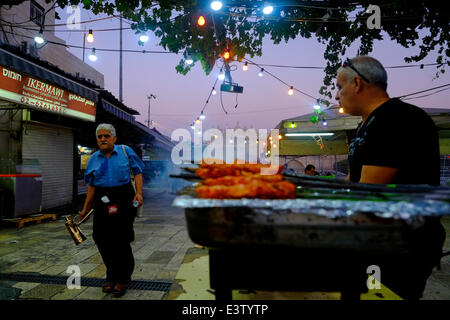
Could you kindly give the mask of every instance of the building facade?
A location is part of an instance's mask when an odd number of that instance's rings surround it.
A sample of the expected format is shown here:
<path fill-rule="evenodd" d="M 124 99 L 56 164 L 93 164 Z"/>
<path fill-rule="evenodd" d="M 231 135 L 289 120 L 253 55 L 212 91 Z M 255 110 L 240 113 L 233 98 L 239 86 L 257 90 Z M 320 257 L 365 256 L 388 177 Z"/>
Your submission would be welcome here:
<path fill-rule="evenodd" d="M 0 6 L 0 42 L 12 46 L 17 47 L 24 53 L 48 62 L 53 65 L 57 66 L 62 70 L 75 76 L 86 80 L 101 88 L 104 88 L 104 78 L 103 74 L 99 72 L 65 49 L 66 42 L 55 35 L 55 30 L 64 28 L 65 22 L 54 18 L 58 15 L 55 10 L 55 2 L 46 3 L 45 0 L 30 0 L 14 6 L 4 5 Z M 45 39 L 49 44 L 44 43 L 41 45 L 35 43 L 34 38 L 42 30 Z"/>

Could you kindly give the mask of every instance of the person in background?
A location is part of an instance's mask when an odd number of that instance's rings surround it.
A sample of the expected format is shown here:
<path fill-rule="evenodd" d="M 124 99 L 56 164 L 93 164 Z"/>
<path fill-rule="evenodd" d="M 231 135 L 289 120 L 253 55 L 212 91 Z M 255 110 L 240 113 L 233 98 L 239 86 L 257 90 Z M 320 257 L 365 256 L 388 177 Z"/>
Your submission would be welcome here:
<path fill-rule="evenodd" d="M 316 175 L 315 170 L 315 166 L 311 164 L 308 164 L 305 168 L 304 173 L 306 174 L 304 175 L 308 175 L 315 176 Z"/>
<path fill-rule="evenodd" d="M 142 172 L 144 164 L 129 146 L 115 145 L 117 138 L 115 128 L 109 124 L 100 124 L 96 130 L 96 136 L 99 149 L 90 157 L 85 174 L 85 181 L 88 186 L 88 190 L 85 202 L 80 214 L 80 220 L 94 206 L 93 238 L 101 255 L 106 268 L 106 283 L 102 290 L 119 297 L 125 294 L 134 269 L 134 258 L 130 244 L 134 239 L 134 233 L 133 224 L 135 219 L 137 208 L 143 204 L 142 189 Z M 131 183 L 130 167 L 135 176 L 136 193 Z"/>
<path fill-rule="evenodd" d="M 348 153 L 349 169 L 347 180 L 354 182 L 377 184 L 426 184 L 437 187 L 440 183 L 440 160 L 438 131 L 432 119 L 421 108 L 390 97 L 387 92 L 387 74 L 380 61 L 368 56 L 359 56 L 352 59 L 348 59 L 337 72 L 337 92 L 336 97 L 345 113 L 355 116 L 361 116 L 362 121 L 357 128 L 355 136 L 350 144 Z M 412 245 L 412 253 L 406 258 L 394 257 L 388 261 L 381 261 L 379 265 L 381 272 L 381 283 L 403 298 L 416 300 L 421 298 L 428 278 L 433 268 L 439 263 L 445 238 L 445 230 L 441 224 L 439 217 L 425 217 L 423 226 L 413 232 L 415 236 Z M 417 168 L 428 168 L 421 171 Z"/>

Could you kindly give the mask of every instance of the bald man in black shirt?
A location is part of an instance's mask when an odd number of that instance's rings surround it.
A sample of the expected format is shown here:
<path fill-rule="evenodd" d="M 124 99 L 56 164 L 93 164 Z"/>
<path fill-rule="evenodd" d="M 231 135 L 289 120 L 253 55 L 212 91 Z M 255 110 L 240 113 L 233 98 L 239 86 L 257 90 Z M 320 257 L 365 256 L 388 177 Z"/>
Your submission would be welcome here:
<path fill-rule="evenodd" d="M 438 131 L 432 119 L 420 108 L 389 97 L 387 93 L 387 73 L 379 61 L 367 56 L 361 56 L 346 61 L 338 71 L 337 82 L 338 91 L 336 97 L 345 113 L 362 117 L 362 121 L 358 127 L 354 138 L 349 145 L 349 172 L 347 179 L 355 182 L 379 184 L 425 184 L 436 186 L 440 185 L 440 160 Z M 407 259 L 402 258 L 380 261 L 381 282 L 404 299 L 420 299 L 432 269 L 439 263 L 445 238 L 445 230 L 440 223 L 440 218 L 426 217 L 423 226 L 415 231 L 415 239 L 411 256 Z"/>

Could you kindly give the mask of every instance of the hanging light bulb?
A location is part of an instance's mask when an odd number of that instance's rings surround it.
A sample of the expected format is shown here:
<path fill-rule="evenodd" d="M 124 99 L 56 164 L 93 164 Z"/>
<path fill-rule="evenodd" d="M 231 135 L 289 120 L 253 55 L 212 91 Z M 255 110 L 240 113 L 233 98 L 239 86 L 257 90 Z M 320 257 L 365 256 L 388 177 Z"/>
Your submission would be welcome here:
<path fill-rule="evenodd" d="M 206 22 L 205 18 L 202 16 L 200 16 L 197 21 L 197 24 L 200 26 L 204 26 Z"/>
<path fill-rule="evenodd" d="M 199 120 L 204 120 L 205 118 L 205 114 L 204 116 L 203 111 L 201 111 L 201 114 L 199 118 L 201 119 Z"/>
<path fill-rule="evenodd" d="M 248 62 L 245 62 L 244 66 L 243 67 L 243 71 L 247 71 L 248 69 Z"/>
<path fill-rule="evenodd" d="M 272 5 L 265 5 L 263 9 L 263 13 L 267 15 L 271 14 L 272 13 L 274 8 L 273 7 Z"/>
<path fill-rule="evenodd" d="M 212 94 L 215 95 L 217 94 L 215 93 L 217 93 L 215 89 L 213 87 Z"/>
<path fill-rule="evenodd" d="M 192 122 L 191 126 L 190 126 L 192 130 L 195 130 L 195 124 L 193 123 Z"/>
<path fill-rule="evenodd" d="M 218 76 L 219 81 L 220 80 L 224 80 L 225 78 L 225 74 L 222 72 L 220 72 Z"/>
<path fill-rule="evenodd" d="M 88 36 L 87 34 L 86 40 L 91 43 L 94 41 L 94 37 L 93 34 L 92 29 L 89 29 Z"/>
<path fill-rule="evenodd" d="M 148 35 L 146 33 L 142 32 L 139 37 L 139 40 L 144 43 L 148 41 L 149 39 Z"/>
<path fill-rule="evenodd" d="M 220 10 L 222 7 L 223 6 L 222 1 L 212 1 L 211 6 L 212 9 L 216 11 Z"/>
<path fill-rule="evenodd" d="M 344 113 L 344 108 L 342 107 L 339 108 L 339 113 Z"/>
<path fill-rule="evenodd" d="M 196 123 L 199 124 L 200 122 L 200 121 L 197 117 Z"/>
<path fill-rule="evenodd" d="M 321 108 L 321 107 L 319 103 L 318 102 L 312 107 L 316 110 L 322 109 Z"/>
<path fill-rule="evenodd" d="M 191 65 L 194 61 L 191 55 L 189 54 L 187 54 L 186 58 L 185 62 L 186 60 L 186 64 Z"/>
<path fill-rule="evenodd" d="M 91 61 L 95 61 L 97 60 L 96 51 L 95 53 L 95 48 L 93 48 L 89 56 L 89 58 Z"/>
<path fill-rule="evenodd" d="M 41 27 L 39 34 L 34 37 L 34 41 L 38 44 L 40 44 L 44 43 L 45 39 L 44 41 L 43 30 Z"/>
<path fill-rule="evenodd" d="M 280 141 L 282 139 L 282 135 L 279 135 L 278 138 Z"/>
<path fill-rule="evenodd" d="M 294 93 L 294 91 L 293 86 L 291 86 L 288 92 L 288 93 L 291 97 Z"/>
<path fill-rule="evenodd" d="M 262 77 L 264 72 L 264 68 L 261 68 L 261 69 L 258 74 L 260 78 L 261 77 Z"/>
<path fill-rule="evenodd" d="M 327 126 L 327 121 L 324 119 L 322 123 L 324 126 Z"/>
<path fill-rule="evenodd" d="M 224 56 L 223 56 L 225 60 L 228 60 L 230 57 L 230 53 L 229 49 L 227 49 L 224 54 Z"/>

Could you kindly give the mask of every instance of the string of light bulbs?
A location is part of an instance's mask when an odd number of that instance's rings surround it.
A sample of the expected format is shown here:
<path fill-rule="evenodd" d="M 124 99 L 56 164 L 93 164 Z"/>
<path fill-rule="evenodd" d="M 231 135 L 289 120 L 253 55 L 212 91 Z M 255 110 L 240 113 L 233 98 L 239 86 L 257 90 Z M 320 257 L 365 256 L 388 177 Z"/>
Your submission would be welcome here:
<path fill-rule="evenodd" d="M 323 70 L 327 67 L 313 66 L 299 66 L 287 65 L 269 64 L 265 64 L 261 63 L 257 66 L 264 67 L 284 68 L 299 69 L 312 69 Z M 442 65 L 442 63 L 429 63 L 427 64 L 417 64 L 407 65 L 387 66 L 383 68 L 388 69 L 398 69 L 407 68 L 418 67 L 422 68 L 424 67 Z M 242 61 L 235 60 L 238 62 L 242 63 Z M 248 60 L 247 63 L 247 69 L 248 67 Z M 249 63 L 252 64 L 254 63 Z"/>

